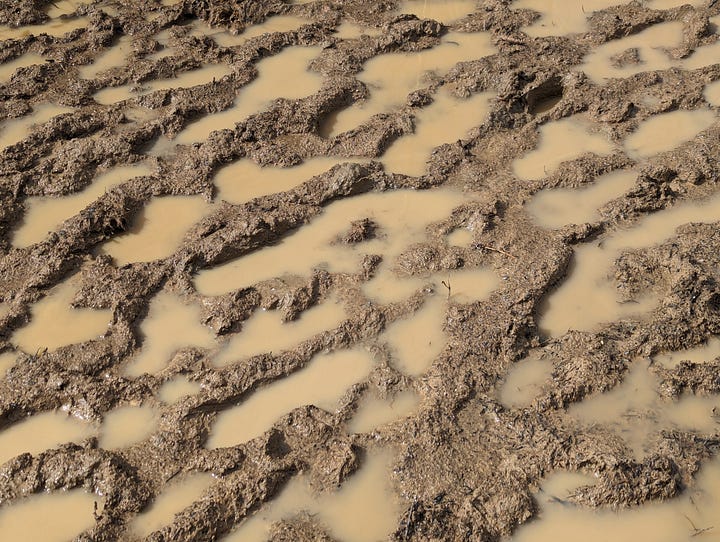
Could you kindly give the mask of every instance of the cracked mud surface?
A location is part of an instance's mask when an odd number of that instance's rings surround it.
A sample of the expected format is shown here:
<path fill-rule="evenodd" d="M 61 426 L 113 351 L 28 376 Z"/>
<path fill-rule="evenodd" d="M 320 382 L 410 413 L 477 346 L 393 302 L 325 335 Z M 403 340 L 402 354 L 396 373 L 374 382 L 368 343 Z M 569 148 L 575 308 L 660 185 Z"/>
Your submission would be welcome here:
<path fill-rule="evenodd" d="M 720 179 L 720 121 L 681 147 L 641 161 L 618 149 L 608 155 L 584 154 L 537 180 L 517 180 L 511 163 L 538 145 L 538 126 L 580 113 L 613 142 L 620 143 L 649 116 L 705 106 L 704 87 L 720 78 L 720 63 L 692 70 L 668 69 L 595 84 L 578 68 L 587 52 L 601 44 L 669 20 L 683 24 L 683 43 L 672 54 L 678 59 L 718 39 L 708 18 L 720 15 L 720 6 L 653 10 L 639 3 L 602 10 L 590 18 L 590 33 L 564 37 L 531 38 L 521 30 L 536 17 L 504 0 L 480 0 L 474 13 L 450 25 L 452 30 L 489 32 L 498 53 L 460 64 L 409 96 L 405 105 L 328 140 L 320 128 L 331 114 L 369 95 L 357 76 L 365 61 L 383 53 L 436 47 L 448 26 L 395 12 L 395 1 L 325 0 L 291 6 L 279 0 L 241 1 L 183 0 L 174 5 L 130 0 L 121 3 L 93 2 L 77 8 L 90 25 L 60 37 L 41 35 L 0 42 L 0 60 L 6 62 L 32 52 L 47 62 L 21 69 L 0 88 L 0 120 L 22 118 L 46 102 L 75 109 L 34 128 L 26 138 L 0 152 L 0 300 L 8 309 L 0 319 L 0 350 L 13 351 L 12 334 L 30 321 L 32 305 L 70 276 L 81 273 L 75 306 L 111 310 L 111 323 L 101 338 L 48 351 L 21 353 L 0 383 L 0 428 L 55 408 L 96 423 L 117 406 L 146 404 L 160 412 L 156 431 L 130 448 L 107 450 L 94 437 L 33 455 L 23 453 L 0 466 L 0 507 L 36 493 L 81 487 L 105 497 L 105 507 L 78 540 L 133 540 L 128 524 L 178 474 L 204 472 L 217 477 L 209 491 L 148 540 L 217 540 L 271 500 L 290 479 L 304 472 L 317 492 L 332 492 L 362 465 L 367 452 L 380 447 L 396 453 L 389 481 L 402 508 L 392 540 L 500 540 L 539 511 L 531 491 L 554 470 L 583 470 L 599 480 L 574 494 L 579 505 L 623 508 L 678 495 L 720 445 L 720 432 L 660 431 L 641 460 L 606 427 L 584 427 L 565 413 L 568 407 L 621 384 L 633 359 L 692 347 L 720 332 L 720 237 L 716 223 L 684 225 L 660 245 L 624 252 L 614 264 L 614 283 L 626 301 L 651 291 L 659 300 L 651 313 L 549 338 L 538 328 L 543 302 L 569 275 L 574 248 L 678 203 L 706 199 L 717 192 Z M 271 244 L 317 217 L 334 201 L 372 192 L 442 186 L 463 190 L 468 198 L 397 259 L 407 276 L 461 268 L 490 267 L 502 280 L 485 301 L 447 303 L 443 324 L 448 343 L 423 376 L 409 377 L 396 370 L 380 335 L 393 322 L 417 312 L 433 293 L 424 288 L 399 303 L 381 304 L 368 299 L 361 287 L 376 274 L 382 259 L 368 253 L 353 274 L 317 269 L 309 276 L 266 281 L 219 296 L 203 296 L 193 287 L 195 274 Z M 153 296 L 162 289 L 201 305 L 203 322 L 218 336 L 236 334 L 257 309 L 274 309 L 288 322 L 334 295 L 348 314 L 343 323 L 282 352 L 269 352 L 223 368 L 211 364 L 210 349 L 183 348 L 160 373 L 129 378 L 123 370 L 142 347 L 139 331 Z M 187 234 L 168 258 L 119 266 L 98 248 L 126 231 L 151 198 L 172 195 L 214 197 L 213 175 L 222 165 L 245 157 L 261 165 L 289 166 L 327 155 L 344 162 L 290 190 L 235 205 L 219 201 Z M 215 418 L 259 389 L 304 367 L 315 354 L 357 346 L 368 348 L 377 362 L 366 380 L 348 389 L 335 413 L 306 405 L 288 413 L 261 437 L 233 447 L 208 449 L 204 446 Z M 305 99 L 275 101 L 271 107 L 199 143 L 149 158 L 144 152 L 160 136 L 174 137 L 194 119 L 230 107 L 237 93 L 256 77 L 255 62 L 295 45 L 323 47 L 312 68 L 323 75 L 322 89 Z M 424 176 L 410 177 L 386 172 L 378 158 L 393 141 L 413 131 L 412 119 L 443 86 L 459 98 L 486 91 L 496 94 L 488 118 L 465 138 L 434 150 Z M 525 206 L 534 194 L 546 188 L 580 188 L 602 174 L 629 167 L 638 169 L 633 188 L 603 206 L 596 221 L 549 230 L 536 226 Z M 29 197 L 68 195 L 87 187 L 98 172 L 145 160 L 154 171 L 110 189 L 39 242 L 24 249 L 11 244 Z M 416 389 L 421 407 L 409 417 L 367 434 L 351 434 L 346 426 L 371 386 L 387 396 Z M 93 94 L 104 88 L 168 78 L 206 63 L 225 64 L 230 74 L 195 87 L 152 91 L 109 106 L 95 103 Z M 531 350 L 552 360 L 552 377 L 528 407 L 510 408 L 501 403 L 498 392 L 508 374 Z M 717 361 L 653 368 L 667 402 L 684 393 L 711 395 L 720 393 Z M 308 18 L 299 30 L 262 35 L 230 49 L 189 33 L 186 25 L 196 19 L 236 33 L 277 13 Z M 127 65 L 81 80 L 78 71 L 122 36 L 133 36 Z M 333 540 L 317 518 L 300 515 L 273 526 L 275 540 Z M 0 24 L 38 24 L 47 19 L 43 0 L 24 0 L 0 9 Z M 180 374 L 201 385 L 200 392 L 169 405 L 156 398 L 162 385 Z M 348 223 L 336 243 L 360 246 L 382 232 L 370 218 Z M 342 41 L 333 32 L 344 20 L 380 30 L 377 35 Z M 161 47 L 152 37 L 169 28 L 174 55 L 148 60 Z M 463 227 L 472 230 L 471 244 L 450 247 L 445 236 Z M 636 54 L 629 50 L 614 62 L 632 64 Z"/>

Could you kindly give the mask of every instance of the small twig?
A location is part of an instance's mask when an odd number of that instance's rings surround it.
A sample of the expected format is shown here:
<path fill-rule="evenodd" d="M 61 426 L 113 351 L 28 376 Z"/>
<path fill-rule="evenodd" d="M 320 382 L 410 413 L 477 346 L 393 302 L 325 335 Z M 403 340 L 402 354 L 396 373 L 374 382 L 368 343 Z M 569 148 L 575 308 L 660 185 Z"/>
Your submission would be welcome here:
<path fill-rule="evenodd" d="M 501 249 L 487 245 L 483 245 L 477 244 L 479 245 L 475 245 L 475 248 L 492 251 L 517 259 L 517 257 L 510 253 Z"/>
<path fill-rule="evenodd" d="M 449 278 L 447 283 L 443 280 L 442 279 L 441 284 L 447 288 L 448 292 L 448 299 L 450 299 L 451 295 L 451 288 L 450 281 Z"/>
<path fill-rule="evenodd" d="M 683 514 L 683 516 L 687 519 L 691 526 L 693 530 L 693 535 L 692 533 L 691 537 L 694 537 L 709 531 L 713 529 L 715 527 L 711 526 L 704 528 L 698 528 L 694 523 L 687 515 Z"/>

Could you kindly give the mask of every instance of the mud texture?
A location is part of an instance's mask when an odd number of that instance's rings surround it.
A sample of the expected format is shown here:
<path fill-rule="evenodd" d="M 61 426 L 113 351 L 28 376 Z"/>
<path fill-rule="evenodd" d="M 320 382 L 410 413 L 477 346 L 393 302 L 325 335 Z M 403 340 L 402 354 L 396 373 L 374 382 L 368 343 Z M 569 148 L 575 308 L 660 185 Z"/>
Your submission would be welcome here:
<path fill-rule="evenodd" d="M 572 332 L 553 340 L 543 337 L 536 324 L 542 302 L 567 275 L 574 246 L 683 200 L 700 200 L 717 191 L 720 178 L 720 121 L 689 143 L 641 165 L 634 189 L 603 207 L 601 221 L 550 231 L 534 225 L 524 205 L 533 194 L 548 187 L 580 187 L 598 175 L 634 164 L 626 154 L 581 156 L 538 181 L 520 182 L 512 176 L 511 162 L 538 144 L 538 125 L 582 112 L 616 142 L 653 114 L 703 105 L 703 86 L 720 78 L 720 65 L 642 74 L 596 87 L 577 67 L 594 46 L 669 19 L 685 24 L 685 41 L 677 57 L 716 39 L 707 19 L 720 13 L 720 6 L 653 11 L 637 3 L 596 13 L 587 35 L 531 39 L 519 29 L 537 16 L 528 10 L 513 10 L 508 0 L 480 0 L 475 12 L 451 26 L 454 31 L 489 31 L 499 53 L 461 65 L 409 97 L 406 106 L 329 140 L 320 136 L 320 125 L 334 112 L 364 98 L 369 92 L 355 76 L 367 59 L 386 52 L 432 48 L 449 28 L 435 21 L 395 15 L 396 1 L 352 0 L 290 5 L 278 0 L 185 0 L 168 7 L 143 0 L 93 2 L 78 9 L 90 25 L 63 37 L 35 36 L 0 43 L 0 61 L 33 52 L 49 59 L 44 65 L 21 69 L 0 91 L 0 119 L 20 118 L 45 101 L 77 108 L 34 129 L 26 139 L 0 152 L 0 300 L 11 308 L 0 320 L 0 349 L 12 351 L 11 334 L 30 320 L 30 306 L 66 277 L 81 271 L 83 283 L 76 306 L 113 309 L 113 321 L 103 338 L 49 352 L 23 354 L 0 383 L 0 426 L 9 426 L 35 413 L 60 408 L 95 422 L 115 406 L 142 402 L 158 407 L 162 417 L 157 432 L 144 442 L 120 451 L 101 450 L 95 438 L 33 456 L 26 453 L 0 466 L 0 506 L 39 492 L 82 487 L 106 496 L 95 526 L 77 538 L 84 541 L 132 540 L 126 525 L 179 473 L 204 470 L 218 477 L 206 494 L 148 540 L 217 540 L 276 495 L 290 478 L 304 471 L 320 493 L 334 490 L 361 465 L 364 452 L 374 447 L 393 448 L 397 456 L 390 480 L 404 508 L 392 540 L 497 541 L 538 512 L 531 492 L 542 477 L 559 468 L 596 474 L 599 484 L 578 490 L 574 500 L 586 506 L 626 507 L 673 496 L 693 483 L 694 472 L 720 447 L 720 434 L 660 433 L 646 459 L 638 462 L 626 444 L 602 425 L 588 430 L 566 415 L 565 407 L 620 384 L 634 358 L 693 346 L 720 332 L 720 237 L 716 224 L 684 226 L 662 246 L 625 254 L 616 262 L 616 285 L 628 300 L 651 290 L 661 297 L 658 308 L 644 318 L 612 322 L 591 333 Z M 360 288 L 376 271 L 381 258 L 369 255 L 355 274 L 332 274 L 319 269 L 312 276 L 273 280 L 211 299 L 198 295 L 191 281 L 197 271 L 249 253 L 302 226 L 332 201 L 365 192 L 441 185 L 465 188 L 469 201 L 428 230 L 428 239 L 400 257 L 408 274 L 487 265 L 502 278 L 501 287 L 483 302 L 449 305 L 444 323 L 449 342 L 426 375 L 412 380 L 394 369 L 378 336 L 390 322 L 418 311 L 429 293 L 422 289 L 406 302 L 382 306 L 367 300 Z M 37 244 L 25 249 L 12 248 L 11 238 L 29 196 L 64 196 L 88 186 L 96 172 L 145 159 L 144 151 L 159 135 L 173 136 L 195 118 L 230 107 L 237 92 L 257 75 L 254 63 L 291 45 L 323 45 L 323 52 L 313 66 L 326 78 L 321 90 L 306 100 L 277 100 L 269 109 L 174 154 L 155 158 L 157 173 L 115 187 Z M 180 351 L 160 374 L 130 379 L 121 370 L 141 345 L 138 330 L 153 294 L 164 288 L 202 305 L 204 322 L 219 335 L 235 333 L 258 308 L 279 310 L 288 321 L 333 294 L 343 300 L 349 317 L 341 326 L 305 341 L 292 351 L 264 354 L 220 369 L 211 365 L 209 351 L 191 348 Z M 345 157 L 348 161 L 290 191 L 238 205 L 220 204 L 188 233 L 179 249 L 168 259 L 119 267 L 96 251 L 99 244 L 123 232 L 152 197 L 173 194 L 213 196 L 212 174 L 222 165 L 245 156 L 262 165 L 292 165 L 317 156 Z M 367 381 L 352 388 L 334 415 L 308 405 L 289 413 L 262 437 L 238 446 L 208 451 L 203 445 L 217 412 L 239 403 L 253 391 L 304 366 L 315 353 L 356 345 L 370 346 L 379 362 Z M 387 174 L 378 161 L 355 165 L 351 157 L 378 158 L 392 141 L 413 130 L 412 116 L 444 85 L 460 97 L 485 90 L 497 93 L 489 118 L 466 139 L 438 147 L 430 159 L 428 174 L 418 178 Z M 372 434 L 349 435 L 346 424 L 371 385 L 387 396 L 412 388 L 423 398 L 419 413 Z M 136 84 L 193 69 L 205 61 L 228 64 L 233 73 L 217 81 L 189 89 L 160 90 L 109 107 L 94 103 L 92 93 L 109 86 Z M 507 373 L 532 348 L 553 359 L 552 383 L 528 408 L 507 409 L 497 393 Z M 264 35 L 232 49 L 187 34 L 187 23 L 197 18 L 235 33 L 274 14 L 299 14 L 312 19 L 297 31 Z M 718 361 L 701 365 L 685 363 L 672 370 L 655 368 L 668 402 L 683 393 L 718 394 Z M 129 64 L 83 81 L 77 71 L 123 35 L 133 35 Z M 275 540 L 333 540 L 325 526 L 302 514 L 273 526 Z M 20 0 L 0 6 L 0 22 L 15 25 L 43 22 L 44 0 Z M 201 393 L 164 406 L 155 397 L 161 385 L 181 373 L 202 385 Z M 343 20 L 381 29 L 380 36 L 341 41 L 332 33 Z M 360 244 L 377 233 L 371 220 L 350 224 L 339 242 Z M 146 57 L 162 47 L 152 37 L 165 28 L 175 28 L 170 41 L 177 54 L 155 60 Z M 464 226 L 475 232 L 471 247 L 450 247 L 444 236 Z M 614 59 L 619 64 L 635 62 L 633 51 Z M 538 104 L 548 99 L 558 103 L 540 114 Z M 117 16 L 101 11 L 112 3 Z M 147 108 L 139 120 L 131 111 Z"/>

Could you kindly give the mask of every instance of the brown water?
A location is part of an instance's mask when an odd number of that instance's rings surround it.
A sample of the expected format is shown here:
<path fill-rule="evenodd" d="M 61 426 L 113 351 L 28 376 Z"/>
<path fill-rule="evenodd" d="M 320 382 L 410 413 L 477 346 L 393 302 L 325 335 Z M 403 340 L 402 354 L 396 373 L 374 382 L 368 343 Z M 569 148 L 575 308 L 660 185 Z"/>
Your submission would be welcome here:
<path fill-rule="evenodd" d="M 321 129 L 325 135 L 332 137 L 361 125 L 377 114 L 389 112 L 403 105 L 409 93 L 426 86 L 426 73 L 444 74 L 459 62 L 477 59 L 496 53 L 489 33 L 468 33 L 450 32 L 442 38 L 440 45 L 414 53 L 390 53 L 377 56 L 367 61 L 362 72 L 356 77 L 366 84 L 370 92 L 370 97 L 365 101 L 342 110 L 330 118 Z M 459 132 L 461 136 L 469 128 L 465 128 Z"/>
<path fill-rule="evenodd" d="M 673 352 L 664 352 L 653 357 L 654 361 L 659 363 L 666 367 L 671 368 L 675 367 L 682 361 L 690 361 L 696 363 L 700 363 L 712 361 L 720 356 L 720 337 L 711 337 L 705 343 L 689 349 Z"/>
<path fill-rule="evenodd" d="M 336 37 L 344 40 L 358 39 L 364 36 L 377 36 L 381 34 L 381 30 L 376 28 L 364 26 L 347 21 L 343 21 L 337 28 L 335 34 Z"/>
<path fill-rule="evenodd" d="M 404 0 L 400 5 L 398 12 L 414 14 L 422 19 L 433 19 L 444 24 L 449 24 L 454 22 L 475 11 L 477 4 L 476 0 Z"/>
<path fill-rule="evenodd" d="M 195 395 L 201 391 L 201 385 L 195 382 L 189 380 L 183 376 L 179 376 L 169 381 L 162 385 L 158 393 L 158 398 L 163 402 L 167 404 L 173 404 L 185 397 Z"/>
<path fill-rule="evenodd" d="M 244 30 L 241 34 L 235 35 L 229 32 L 217 29 L 213 29 L 200 22 L 197 23 L 197 29 L 193 34 L 199 35 L 203 34 L 209 36 L 221 47 L 233 47 L 241 45 L 251 38 L 257 37 L 267 33 L 280 32 L 287 32 L 295 30 L 306 24 L 311 23 L 308 19 L 287 15 L 276 15 L 267 19 L 262 23 L 250 26 Z"/>
<path fill-rule="evenodd" d="M 532 37 L 558 36 L 586 32 L 590 30 L 587 20 L 594 12 L 613 6 L 628 3 L 622 0 L 514 0 L 510 6 L 514 9 L 527 9 L 541 13 L 540 17 L 531 25 L 522 30 Z"/>
<path fill-rule="evenodd" d="M 0 149 L 17 143 L 29 136 L 34 126 L 42 124 L 48 121 L 58 115 L 71 112 L 73 108 L 61 107 L 51 104 L 41 104 L 35 106 L 32 114 L 20 118 L 7 120 L 0 122 Z"/>
<path fill-rule="evenodd" d="M 500 400 L 508 408 L 520 408 L 529 406 L 536 397 L 540 395 L 544 384 L 549 380 L 552 372 L 552 361 L 543 357 L 539 351 L 531 351 L 527 357 L 513 365 L 500 389 Z"/>
<path fill-rule="evenodd" d="M 32 53 L 27 53 L 13 60 L 7 61 L 9 62 L 0 63 L 0 83 L 4 83 L 9 81 L 14 73 L 20 68 L 38 64 L 44 64 L 45 60 L 42 56 Z"/>
<path fill-rule="evenodd" d="M 187 145 L 205 140 L 214 130 L 231 129 L 240 121 L 267 108 L 273 100 L 281 97 L 292 100 L 309 96 L 320 90 L 323 79 L 320 74 L 309 70 L 308 65 L 321 51 L 322 47 L 289 47 L 275 55 L 260 61 L 255 65 L 260 75 L 249 84 L 241 89 L 232 107 L 224 111 L 206 116 L 192 123 L 182 130 L 175 140 L 176 143 Z M 292 80 L 291 86 L 285 83 Z"/>
<path fill-rule="evenodd" d="M 716 107 L 720 107 L 720 80 L 709 84 L 705 87 L 704 96 L 707 102 L 711 105 Z"/>
<path fill-rule="evenodd" d="M 145 406 L 133 406 L 129 405 L 119 407 L 105 414 L 100 432 L 99 441 L 100 447 L 111 450 L 126 448 L 143 441 L 151 435 L 156 429 L 158 421 L 157 413 L 152 408 Z"/>
<path fill-rule="evenodd" d="M 93 63 L 79 68 L 80 77 L 87 80 L 93 79 L 101 73 L 111 69 L 125 65 L 127 60 L 128 55 L 132 49 L 132 36 L 128 35 L 124 35 L 119 38 L 115 44 L 105 51 L 101 53 L 94 59 Z"/>
<path fill-rule="evenodd" d="M 547 228 L 559 228 L 568 224 L 580 224 L 597 220 L 601 218 L 598 209 L 608 202 L 622 195 L 634 186 L 637 176 L 637 172 L 632 170 L 620 170 L 597 177 L 590 185 L 580 188 L 556 189 L 544 190 L 535 195 L 527 206 L 528 211 L 532 214 L 536 222 L 540 225 Z"/>
<path fill-rule="evenodd" d="M 271 311 L 259 310 L 244 324 L 241 332 L 232 336 L 223 349 L 213 361 L 216 366 L 224 366 L 254 355 L 271 352 L 278 353 L 289 349 L 325 330 L 334 329 L 346 320 L 347 316 L 342 305 L 332 298 L 303 312 L 298 320 L 283 323 L 281 313 L 277 311 Z"/>
<path fill-rule="evenodd" d="M 513 162 L 513 171 L 518 178 L 523 180 L 540 179 L 550 174 L 563 162 L 572 160 L 590 152 L 601 155 L 606 155 L 613 152 L 614 146 L 607 136 L 601 133 L 591 132 L 592 124 L 581 117 L 574 116 L 540 126 L 540 141 L 536 148 Z"/>
<path fill-rule="evenodd" d="M 176 295 L 164 291 L 155 295 L 150 304 L 148 314 L 143 320 L 140 326 L 141 344 L 141 350 L 125 369 L 125 373 L 130 376 L 139 376 L 145 373 L 154 374 L 163 369 L 179 349 L 186 347 L 209 348 L 215 345 L 215 337 L 213 332 L 201 323 L 201 309 L 199 305 L 185 303 Z"/>
<path fill-rule="evenodd" d="M 60 37 L 71 31 L 87 27 L 90 21 L 85 17 L 71 18 L 55 19 L 43 24 L 22 26 L 15 28 L 4 25 L 0 25 L 0 41 L 12 39 L 21 39 L 33 35 L 47 34 L 48 36 Z"/>
<path fill-rule="evenodd" d="M 382 161 L 387 171 L 416 176 L 422 175 L 426 169 L 426 162 L 434 148 L 444 143 L 452 143 L 461 138 L 472 128 L 482 123 L 487 117 L 494 94 L 488 92 L 476 94 L 465 100 L 456 99 L 445 92 L 440 92 L 434 96 L 434 102 L 417 113 L 414 133 L 396 140 L 383 154 Z"/>
<path fill-rule="evenodd" d="M 213 484 L 214 480 L 212 475 L 204 473 L 195 473 L 172 480 L 146 510 L 134 518 L 129 527 L 130 531 L 135 535 L 143 538 L 171 523 L 175 516 L 201 497 L 204 492 Z"/>
<path fill-rule="evenodd" d="M 324 267 L 333 272 L 357 272 L 363 253 L 383 254 L 386 261 L 393 261 L 409 244 L 424 239 L 424 227 L 429 223 L 446 218 L 453 208 L 468 200 L 461 192 L 443 189 L 422 191 L 400 190 L 384 193 L 370 193 L 337 201 L 326 207 L 321 215 L 299 230 L 283 239 L 279 244 L 267 247 L 217 267 L 201 271 L 195 279 L 195 287 L 202 295 L 217 295 L 279 276 L 288 275 L 308 276 L 315 267 Z M 354 246 L 332 243 L 338 236 L 349 228 L 352 221 L 368 217 L 372 218 L 379 224 L 383 237 Z"/>
<path fill-rule="evenodd" d="M 36 455 L 65 443 L 73 442 L 78 443 L 96 433 L 96 429 L 93 425 L 70 416 L 62 412 L 45 412 L 31 417 L 0 430 L 0 464 L 3 464 L 9 460 L 23 453 L 28 453 Z"/>
<path fill-rule="evenodd" d="M 569 276 L 556 291 L 551 294 L 545 303 L 540 318 L 540 328 L 552 336 L 559 336 L 569 329 L 590 330 L 603 322 L 608 322 L 623 317 L 645 313 L 657 304 L 652 297 L 641 298 L 638 303 L 621 303 L 611 279 L 613 262 L 618 258 L 623 250 L 653 246 L 671 237 L 678 226 L 692 222 L 712 222 L 720 220 L 720 196 L 716 196 L 700 204 L 696 202 L 681 203 L 669 209 L 655 213 L 644 218 L 632 229 L 617 231 L 597 242 L 577 246 Z"/>
<path fill-rule="evenodd" d="M 75 275 L 49 290 L 48 295 L 31 306 L 31 322 L 13 333 L 10 341 L 29 355 L 46 348 L 51 351 L 66 345 L 80 343 L 98 337 L 105 332 L 112 318 L 112 311 L 83 308 L 73 308 L 71 304 L 80 285 L 80 275 Z"/>
<path fill-rule="evenodd" d="M 267 542 L 271 525 L 282 519 L 289 518 L 301 512 L 312 514 L 328 529 L 331 536 L 343 542 L 375 542 L 388 539 L 396 527 L 401 510 L 399 503 L 389 490 L 388 477 L 392 457 L 388 452 L 370 451 L 364 459 L 358 472 L 345 481 L 338 491 L 318 496 L 313 494 L 306 479 L 301 476 L 293 478 L 275 499 L 268 503 L 247 520 L 242 523 L 234 533 L 225 538 L 222 542 Z"/>
<path fill-rule="evenodd" d="M 265 386 L 252 393 L 238 406 L 225 411 L 219 414 L 212 428 L 206 445 L 209 449 L 232 446 L 246 442 L 261 435 L 272 427 L 277 420 L 294 409 L 306 405 L 312 404 L 329 411 L 335 410 L 338 401 L 350 386 L 366 378 L 373 365 L 373 360 L 369 353 L 358 349 L 316 355 L 306 367 L 289 376 Z"/>
<path fill-rule="evenodd" d="M 95 503 L 101 501 L 98 497 L 80 490 L 36 494 L 0 508 L 0 531 L 4 540 L 15 542 L 66 542 L 96 524 L 93 514 Z"/>
<path fill-rule="evenodd" d="M 73 15 L 80 6 L 89 4 L 93 0 L 54 0 L 48 7 L 46 12 L 49 17 L 56 18 L 65 15 Z"/>
<path fill-rule="evenodd" d="M 8 370 L 14 366 L 17 363 L 18 353 L 11 351 L 0 354 L 0 379 L 4 378 Z"/>
<path fill-rule="evenodd" d="M 625 139 L 625 147 L 629 156 L 636 158 L 645 158 L 663 152 L 671 150 L 692 139 L 717 121 L 714 112 L 708 109 L 702 108 L 690 111 L 684 110 L 678 110 L 653 116 L 642 123 L 637 130 Z"/>
<path fill-rule="evenodd" d="M 100 252 L 111 256 L 119 267 L 134 262 L 147 262 L 171 256 L 179 246 L 188 230 L 204 216 L 211 211 L 212 207 L 202 196 L 165 196 L 152 199 L 134 219 L 130 228 L 126 233 L 116 236 L 101 246 Z"/>
<path fill-rule="evenodd" d="M 12 242 L 14 246 L 21 248 L 40 242 L 52 231 L 56 230 L 64 221 L 77 214 L 91 203 L 100 197 L 111 188 L 131 178 L 151 174 L 153 170 L 149 165 L 137 165 L 117 167 L 99 175 L 88 187 L 80 192 L 71 195 L 60 197 L 32 197 L 27 199 L 25 203 L 26 211 L 21 226 L 15 231 Z"/>
<path fill-rule="evenodd" d="M 455 230 L 450 234 L 447 237 L 448 244 L 452 246 L 465 247 L 469 246 L 472 242 L 474 238 L 473 232 L 466 228 L 460 228 Z"/>
<path fill-rule="evenodd" d="M 418 410 L 420 403 L 419 397 L 413 391 L 407 391 L 398 394 L 390 399 L 382 399 L 373 396 L 369 396 L 363 399 L 357 411 L 353 417 L 348 427 L 349 433 L 367 433 L 377 429 L 383 425 L 396 421 L 409 416 L 413 413 Z"/>
<path fill-rule="evenodd" d="M 207 64 L 200 68 L 178 74 L 175 78 L 159 79 L 152 80 L 141 83 L 135 83 L 118 87 L 108 87 L 92 95 L 96 102 L 103 105 L 108 105 L 126 100 L 158 90 L 165 89 L 186 88 L 206 84 L 221 79 L 232 71 L 229 66 L 222 64 Z"/>

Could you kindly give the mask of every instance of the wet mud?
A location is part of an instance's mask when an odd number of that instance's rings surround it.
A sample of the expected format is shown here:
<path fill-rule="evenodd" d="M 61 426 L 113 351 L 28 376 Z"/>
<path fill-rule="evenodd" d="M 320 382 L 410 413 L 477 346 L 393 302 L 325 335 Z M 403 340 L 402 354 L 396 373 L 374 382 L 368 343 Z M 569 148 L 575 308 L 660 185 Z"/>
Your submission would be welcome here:
<path fill-rule="evenodd" d="M 245 540 L 295 540 L 492 541 L 533 539 L 532 526 L 567 519 L 538 493 L 553 473 L 583 474 L 563 503 L 577 513 L 568 524 L 675 503 L 685 510 L 692 495 L 717 481 L 718 425 L 720 302 L 720 186 L 720 2 L 589 2 L 556 26 L 557 9 L 532 0 L 427 1 L 401 1 L 162 0 L 20 0 L 0 3 L 0 436 L 14 444 L 0 453 L 0 532 L 22 532 L 40 516 L 75 518 L 62 537 L 80 541 Z M 646 423 L 641 444 L 626 438 L 629 426 L 578 414 L 583 406 L 631 388 L 640 366 L 652 399 L 641 405 L 643 422 L 679 410 L 682 423 Z M 680 518 L 667 533 L 720 540 L 720 523 L 709 529 L 717 488 L 695 523 Z M 273 61 L 286 53 L 308 69 L 295 88 L 266 90 L 263 73 L 283 79 Z M 386 59 L 409 70 L 400 90 L 362 71 Z M 352 372 L 329 368 L 326 388 L 316 366 L 353 362 Z M 602 316 L 581 322 L 567 314 L 591 314 L 599 303 Z M 406 61 L 426 53 L 430 72 Z M 469 34 L 477 55 L 452 36 Z M 657 220 L 648 241 L 632 237 Z M 631 406 L 615 417 L 633 417 Z"/>

